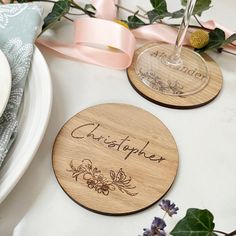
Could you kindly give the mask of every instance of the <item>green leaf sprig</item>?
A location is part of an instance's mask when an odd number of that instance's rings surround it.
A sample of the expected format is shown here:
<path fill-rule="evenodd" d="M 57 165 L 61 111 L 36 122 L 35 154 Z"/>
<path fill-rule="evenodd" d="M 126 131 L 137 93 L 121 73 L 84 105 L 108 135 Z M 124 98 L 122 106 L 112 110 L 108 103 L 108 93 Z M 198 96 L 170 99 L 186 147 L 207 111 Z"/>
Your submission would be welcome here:
<path fill-rule="evenodd" d="M 52 3 L 53 5 L 51 12 L 48 14 L 44 20 L 44 24 L 42 28 L 42 33 L 46 31 L 47 29 L 52 28 L 64 17 L 70 20 L 70 18 L 66 15 L 75 15 L 70 13 L 70 10 L 73 8 L 78 10 L 82 12 L 82 13 L 91 17 L 95 17 L 96 9 L 92 4 L 86 4 L 85 7 L 82 7 L 77 3 L 73 0 L 59 0 L 58 2 L 53 0 L 17 0 L 18 3 L 33 2 L 41 1 L 46 2 Z M 153 9 L 152 9 L 146 13 L 146 17 L 149 21 L 147 23 L 140 19 L 138 11 L 134 12 L 134 14 L 128 17 L 128 19 L 123 21 L 127 23 L 130 29 L 137 28 L 144 25 L 149 25 L 157 22 L 161 23 L 164 18 L 179 18 L 183 17 L 184 12 L 183 8 L 173 12 L 169 12 L 168 9 L 166 0 L 150 0 L 151 6 L 152 4 Z M 194 12 L 199 16 L 206 10 L 210 9 L 211 0 L 197 0 L 196 6 Z M 180 0 L 183 6 L 186 4 L 187 0 Z M 128 10 L 131 12 L 133 11 Z"/>
<path fill-rule="evenodd" d="M 188 209 L 186 214 L 184 218 L 179 221 L 174 228 L 170 233 L 170 235 L 177 236 L 216 236 L 220 234 L 227 236 L 232 236 L 236 235 L 236 230 L 230 233 L 222 232 L 224 231 L 215 230 L 214 217 L 212 213 L 209 210 L 205 209 L 203 210 L 199 209 L 191 208 L 189 209 Z"/>
<path fill-rule="evenodd" d="M 44 18 L 44 23 L 42 27 L 42 31 L 41 31 L 40 35 L 44 33 L 47 30 L 54 27 L 63 17 L 69 20 L 73 21 L 66 15 L 75 15 L 71 13 L 70 12 L 71 9 L 76 9 L 82 12 L 82 13 L 91 17 L 95 17 L 96 10 L 94 6 L 91 4 L 87 4 L 83 7 L 82 7 L 73 0 L 61 0 L 57 1 L 51 0 L 17 0 L 18 3 L 37 2 L 37 1 L 46 2 L 52 3 L 53 5 L 51 12 Z"/>
<path fill-rule="evenodd" d="M 117 7 L 127 11 L 134 13 L 132 15 L 128 16 L 127 20 L 120 20 L 127 24 L 130 29 L 135 29 L 145 25 L 149 25 L 157 23 L 161 24 L 165 24 L 174 27 L 178 27 L 180 24 L 169 24 L 164 21 L 165 18 L 172 19 L 182 18 L 185 10 L 182 8 L 173 12 L 169 12 L 166 0 L 149 0 L 152 6 L 151 10 L 147 11 L 145 15 L 141 15 L 138 11 L 134 12 L 121 6 L 117 5 Z M 19 3 L 40 1 L 52 3 L 53 5 L 51 12 L 45 17 L 43 26 L 40 35 L 44 33 L 47 30 L 54 27 L 62 18 L 66 18 L 68 20 L 73 21 L 70 17 L 70 15 L 82 15 L 79 13 L 71 13 L 71 9 L 75 9 L 90 17 L 95 17 L 96 11 L 95 7 L 91 4 L 87 4 L 83 7 L 73 0 L 61 0 L 57 1 L 53 0 L 17 0 Z M 228 38 L 225 37 L 225 33 L 221 29 L 216 29 L 209 32 L 209 42 L 201 48 L 195 49 L 196 51 L 201 52 L 212 50 L 216 50 L 221 53 L 222 51 L 231 53 L 222 48 L 226 46 L 226 45 L 231 44 L 236 47 L 232 42 L 236 40 L 236 36 L 235 34 Z M 193 13 L 193 17 L 197 20 L 198 25 L 192 25 L 189 27 L 200 29 L 205 29 L 201 24 L 197 17 L 202 15 L 204 11 L 205 11 L 211 8 L 212 0 L 197 0 Z M 182 5 L 182 6 L 186 6 L 188 0 L 180 0 Z M 13 3 L 13 0 L 8 0 L 12 3 Z M 0 4 L 4 1 L 0 0 Z M 140 19 L 144 18 L 145 20 Z"/>
<path fill-rule="evenodd" d="M 162 23 L 163 18 L 170 18 L 174 19 L 183 17 L 185 10 L 182 8 L 178 10 L 173 12 L 169 12 L 168 9 L 166 0 L 150 0 L 153 9 L 147 12 L 146 14 L 148 18 L 149 22 L 145 24 L 152 24 L 156 22 Z M 208 10 L 211 6 L 211 0 L 197 0 L 193 13 L 193 14 L 196 18 L 196 15 L 201 16 L 204 11 Z M 138 28 L 140 25 L 140 21 L 142 21 L 139 17 L 138 19 L 137 13 L 135 13 L 136 19 L 134 23 L 133 21 L 131 25 L 129 19 L 133 19 L 130 17 L 128 17 L 128 22 L 127 22 L 131 29 L 134 28 Z M 181 5 L 185 6 L 187 2 L 187 0 L 181 0 Z"/>
<path fill-rule="evenodd" d="M 231 35 L 230 37 L 226 38 L 225 32 L 222 30 L 218 28 L 215 29 L 209 32 L 209 41 L 207 45 L 202 48 L 198 49 L 195 50 L 199 52 L 204 52 L 210 50 L 217 50 L 218 52 L 222 52 L 223 48 L 227 45 L 232 44 L 236 39 L 236 34 Z"/>
<path fill-rule="evenodd" d="M 138 15 L 139 11 L 135 12 L 135 14 L 128 17 L 128 21 L 125 21 L 130 29 L 134 29 L 139 27 L 142 26 L 146 25 L 146 23 L 140 19 L 137 15 Z"/>
<path fill-rule="evenodd" d="M 45 17 L 43 26 L 42 27 L 42 32 L 46 31 L 48 29 L 53 27 L 57 22 L 61 20 L 61 18 L 67 14 L 69 12 L 70 8 L 70 2 L 68 1 L 63 0 L 59 0 L 59 1 L 55 3 L 53 7 L 51 12 Z"/>
<path fill-rule="evenodd" d="M 176 236 L 190 236 L 188 235 L 197 236 L 216 236 L 217 234 L 213 232 L 215 225 L 213 221 L 214 219 L 213 215 L 207 210 L 202 210 L 191 208 L 189 210 L 188 208 L 186 215 L 183 219 L 179 221 L 172 231 L 170 233 L 171 235 Z"/>
<path fill-rule="evenodd" d="M 203 12 L 211 8 L 211 0 L 204 0 L 200 1 L 197 1 L 194 8 L 193 13 L 193 15 L 196 15 L 201 16 Z M 187 0 L 181 0 L 181 4 L 184 6 L 188 5 L 187 4 Z"/>
<path fill-rule="evenodd" d="M 170 235 L 175 236 L 216 236 L 220 235 L 229 236 L 236 236 L 236 230 L 228 233 L 221 231 L 215 229 L 214 216 L 210 211 L 206 209 L 201 209 L 191 208 L 187 210 L 186 215 L 178 222 L 170 233 Z M 143 236 L 167 236 L 166 229 L 167 225 L 166 223 L 165 216 L 168 215 L 171 217 L 175 214 L 177 214 L 178 208 L 176 205 L 169 200 L 163 199 L 159 205 L 165 212 L 164 216 L 162 218 L 158 217 L 154 217 L 154 219 L 151 225 L 151 228 L 144 228 Z"/>
<path fill-rule="evenodd" d="M 92 4 L 86 4 L 84 8 L 83 8 L 72 0 L 60 0 L 56 2 L 55 2 L 52 9 L 50 13 L 45 17 L 43 27 L 42 25 L 42 30 L 41 34 L 47 30 L 48 29 L 53 27 L 57 22 L 61 20 L 62 17 L 64 17 L 70 20 L 71 19 L 65 16 L 69 13 L 69 12 L 71 8 L 76 8 L 76 9 L 81 11 L 85 14 L 91 17 L 94 17 L 96 9 L 95 8 Z M 25 0 L 24 0 L 22 1 L 27 1 Z"/>

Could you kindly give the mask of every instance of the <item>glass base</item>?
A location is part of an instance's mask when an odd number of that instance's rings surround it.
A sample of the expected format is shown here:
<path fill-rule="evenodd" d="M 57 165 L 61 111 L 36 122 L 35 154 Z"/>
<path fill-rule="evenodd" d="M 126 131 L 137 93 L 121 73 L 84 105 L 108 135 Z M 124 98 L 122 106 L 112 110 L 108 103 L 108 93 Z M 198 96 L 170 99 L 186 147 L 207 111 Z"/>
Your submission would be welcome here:
<path fill-rule="evenodd" d="M 174 61 L 170 59 L 170 58 L 173 53 L 174 49 L 174 45 L 164 44 L 159 44 L 161 45 L 151 47 L 146 49 L 138 55 L 135 65 L 135 71 L 141 81 L 146 85 L 152 89 L 158 92 L 166 95 L 177 96 L 186 96 L 191 95 L 197 93 L 203 89 L 208 83 L 209 79 L 209 73 L 208 68 L 205 61 L 199 54 L 188 48 L 183 47 L 181 52 L 180 61 Z"/>

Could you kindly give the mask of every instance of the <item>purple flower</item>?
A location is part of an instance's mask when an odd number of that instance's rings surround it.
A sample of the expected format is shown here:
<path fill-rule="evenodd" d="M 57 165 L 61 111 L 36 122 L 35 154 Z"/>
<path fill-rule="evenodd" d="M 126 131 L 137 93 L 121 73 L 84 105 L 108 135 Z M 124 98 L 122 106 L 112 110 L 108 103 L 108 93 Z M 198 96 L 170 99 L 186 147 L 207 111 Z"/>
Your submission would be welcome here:
<path fill-rule="evenodd" d="M 164 230 L 160 230 L 155 234 L 153 235 L 157 236 L 166 236 L 166 232 Z"/>
<path fill-rule="evenodd" d="M 154 231 L 155 229 L 162 230 L 166 227 L 166 224 L 164 220 L 158 217 L 155 217 L 153 221 L 151 226 L 151 230 Z"/>
<path fill-rule="evenodd" d="M 152 236 L 152 234 L 151 230 L 144 228 L 146 229 L 142 229 L 144 230 L 143 236 Z"/>
<path fill-rule="evenodd" d="M 173 202 L 172 204 L 170 200 L 167 200 L 163 199 L 159 205 L 163 211 L 164 210 L 171 218 L 174 214 L 177 214 L 177 212 L 179 209 Z"/>
<path fill-rule="evenodd" d="M 156 217 L 155 217 L 153 221 L 151 226 L 151 230 L 149 229 L 144 229 L 144 231 L 143 236 L 166 236 L 166 234 L 164 230 L 164 229 L 166 226 L 166 224 L 164 220 L 160 218 Z"/>

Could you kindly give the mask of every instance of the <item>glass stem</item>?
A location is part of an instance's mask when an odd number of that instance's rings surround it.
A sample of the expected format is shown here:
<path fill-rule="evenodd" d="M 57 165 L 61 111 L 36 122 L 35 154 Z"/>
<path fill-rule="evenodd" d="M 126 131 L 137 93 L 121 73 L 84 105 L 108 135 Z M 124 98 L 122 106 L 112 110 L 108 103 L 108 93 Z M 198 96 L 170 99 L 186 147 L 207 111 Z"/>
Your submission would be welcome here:
<path fill-rule="evenodd" d="M 192 15 L 196 1 L 197 0 L 188 0 L 185 11 L 184 16 L 182 22 L 178 31 L 177 40 L 176 38 L 175 48 L 173 53 L 171 56 L 170 60 L 171 60 L 173 64 L 182 64 L 182 61 L 180 56 L 183 42 L 185 38 L 188 28 L 190 21 L 190 19 Z"/>

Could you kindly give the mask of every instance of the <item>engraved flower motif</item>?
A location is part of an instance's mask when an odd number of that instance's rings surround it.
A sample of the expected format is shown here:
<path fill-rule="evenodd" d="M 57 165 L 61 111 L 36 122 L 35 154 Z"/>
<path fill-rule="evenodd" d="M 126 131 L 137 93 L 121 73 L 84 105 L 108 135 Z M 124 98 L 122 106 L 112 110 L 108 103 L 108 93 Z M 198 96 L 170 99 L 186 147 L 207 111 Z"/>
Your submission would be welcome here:
<path fill-rule="evenodd" d="M 107 196 L 111 191 L 115 191 L 117 189 L 121 192 L 133 196 L 137 195 L 139 193 L 134 193 L 129 191 L 137 187 L 130 184 L 131 178 L 126 175 L 124 171 L 123 171 L 121 167 L 120 169 L 117 173 L 111 170 L 110 173 L 110 179 L 107 179 L 101 172 L 97 167 L 93 167 L 92 161 L 88 159 L 84 159 L 80 165 L 76 167 L 74 165 L 72 160 L 70 163 L 70 168 L 67 172 L 72 172 L 72 178 L 74 178 L 77 182 L 80 175 L 81 177 L 82 175 L 83 180 L 85 180 L 87 184 L 88 188 L 93 189 L 98 193 Z"/>
<path fill-rule="evenodd" d="M 169 81 L 164 81 L 160 80 L 156 73 L 152 71 L 148 72 L 143 72 L 141 68 L 138 73 L 138 77 L 139 76 L 141 80 L 147 81 L 148 85 L 154 89 L 163 93 L 170 93 L 179 95 L 183 94 L 183 90 L 184 88 L 177 80 L 173 82 Z"/>
<path fill-rule="evenodd" d="M 87 179 L 87 184 L 90 189 L 93 189 L 96 185 L 98 181 L 93 179 L 89 179 L 88 181 Z"/>
<path fill-rule="evenodd" d="M 95 190 L 99 193 L 101 193 L 106 196 L 109 195 L 110 190 L 111 191 L 114 191 L 115 189 L 115 187 L 111 184 L 113 183 L 108 183 L 109 182 L 105 183 L 102 183 L 96 186 Z"/>

